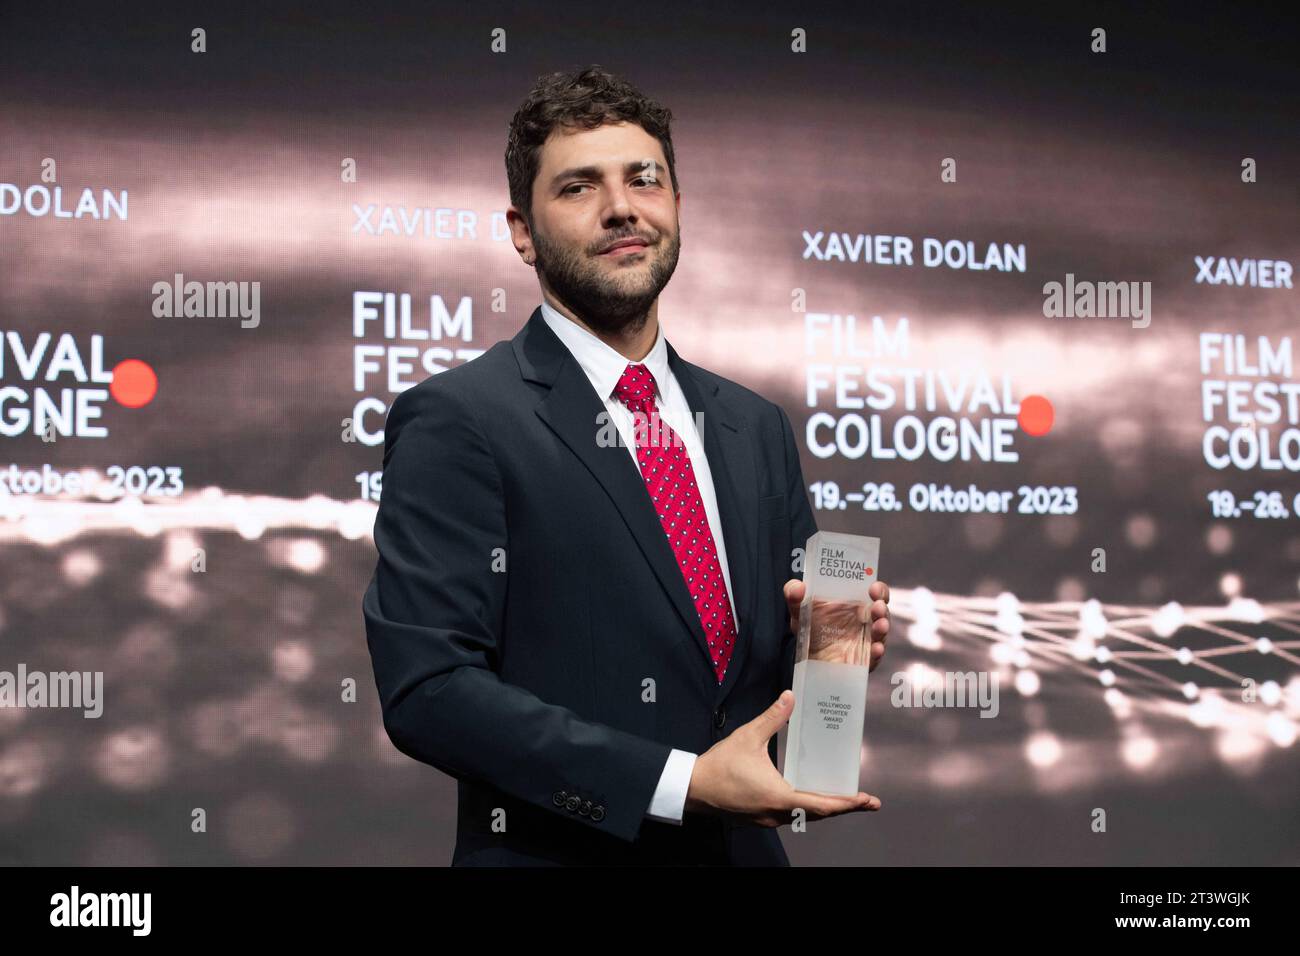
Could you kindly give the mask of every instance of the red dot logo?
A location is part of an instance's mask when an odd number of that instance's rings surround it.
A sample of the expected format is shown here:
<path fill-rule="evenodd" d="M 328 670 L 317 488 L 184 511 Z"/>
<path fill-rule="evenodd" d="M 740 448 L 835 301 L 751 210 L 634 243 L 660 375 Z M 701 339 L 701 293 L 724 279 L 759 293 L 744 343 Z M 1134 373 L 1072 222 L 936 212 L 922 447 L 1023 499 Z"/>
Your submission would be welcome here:
<path fill-rule="evenodd" d="M 138 408 L 149 403 L 156 395 L 158 382 L 156 374 L 147 363 L 134 359 L 127 359 L 117 364 L 113 370 L 113 377 L 110 387 L 110 394 L 122 405 L 129 408 Z"/>
<path fill-rule="evenodd" d="M 1018 422 L 1023 431 L 1032 436 L 1039 437 L 1048 433 L 1052 428 L 1054 421 L 1054 408 L 1048 399 L 1040 395 L 1031 395 L 1024 398 L 1021 403 L 1021 408 L 1018 418 Z"/>

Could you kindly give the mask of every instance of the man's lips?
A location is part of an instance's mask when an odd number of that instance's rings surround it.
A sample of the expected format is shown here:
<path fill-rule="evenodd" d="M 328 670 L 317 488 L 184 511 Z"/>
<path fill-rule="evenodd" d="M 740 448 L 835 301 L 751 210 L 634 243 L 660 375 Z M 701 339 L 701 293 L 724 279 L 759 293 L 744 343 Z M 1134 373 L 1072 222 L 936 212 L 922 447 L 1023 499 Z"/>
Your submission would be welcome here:
<path fill-rule="evenodd" d="M 648 243 L 644 240 L 640 239 L 628 239 L 621 240 L 601 252 L 600 255 L 616 256 L 630 254 L 641 251 L 648 247 Z"/>

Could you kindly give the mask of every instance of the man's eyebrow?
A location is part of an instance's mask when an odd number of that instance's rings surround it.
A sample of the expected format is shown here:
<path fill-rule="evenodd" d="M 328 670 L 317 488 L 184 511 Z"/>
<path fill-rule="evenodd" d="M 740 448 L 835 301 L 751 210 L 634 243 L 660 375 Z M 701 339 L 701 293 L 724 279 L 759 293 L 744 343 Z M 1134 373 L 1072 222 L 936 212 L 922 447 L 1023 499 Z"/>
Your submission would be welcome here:
<path fill-rule="evenodd" d="M 562 182 L 572 178 L 587 179 L 599 179 L 602 175 L 600 167 L 588 165 L 566 169 L 555 176 L 552 181 L 552 187 L 558 186 Z M 624 175 L 630 175 L 638 172 L 647 173 L 652 172 L 657 177 L 661 176 L 662 166 L 655 160 L 649 158 L 639 161 L 629 161 L 623 166 Z"/>

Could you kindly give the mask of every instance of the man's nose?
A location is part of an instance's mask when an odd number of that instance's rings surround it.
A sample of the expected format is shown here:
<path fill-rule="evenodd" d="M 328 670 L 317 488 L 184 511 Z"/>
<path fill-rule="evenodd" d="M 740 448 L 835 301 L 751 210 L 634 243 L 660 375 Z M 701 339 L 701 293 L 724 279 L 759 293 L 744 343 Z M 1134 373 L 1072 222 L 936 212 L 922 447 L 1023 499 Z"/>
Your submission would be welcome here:
<path fill-rule="evenodd" d="M 613 187 L 606 193 L 608 198 L 603 218 L 607 225 L 628 220 L 635 221 L 636 215 L 632 205 L 630 193 L 626 187 L 620 184 Z"/>

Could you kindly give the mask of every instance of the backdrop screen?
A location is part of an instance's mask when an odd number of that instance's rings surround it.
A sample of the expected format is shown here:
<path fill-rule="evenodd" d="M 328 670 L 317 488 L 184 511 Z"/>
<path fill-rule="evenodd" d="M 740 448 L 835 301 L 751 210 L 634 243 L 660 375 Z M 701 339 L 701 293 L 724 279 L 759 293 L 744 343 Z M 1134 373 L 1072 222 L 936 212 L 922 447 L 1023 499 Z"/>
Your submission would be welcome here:
<path fill-rule="evenodd" d="M 667 337 L 683 357 L 770 397 L 790 413 L 819 527 L 881 537 L 880 577 L 893 587 L 891 647 L 869 690 L 863 783 L 886 809 L 782 834 L 794 863 L 1272 864 L 1300 862 L 1300 340 L 1295 57 L 1277 27 L 1231 10 L 1108 20 L 1074 16 L 699 5 L 675 15 L 485 4 L 270 12 L 4 13 L 0 98 L 0 861 L 23 864 L 446 863 L 455 837 L 455 781 L 395 751 L 382 728 L 359 602 L 373 570 L 385 416 L 396 394 L 515 335 L 541 300 L 536 276 L 509 243 L 504 148 L 508 121 L 538 75 L 600 63 L 671 109 L 681 200 L 682 258 L 658 308 Z M 955 707 L 950 695 L 962 673 L 987 677 L 991 696 Z"/>

